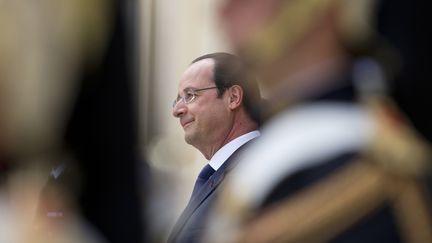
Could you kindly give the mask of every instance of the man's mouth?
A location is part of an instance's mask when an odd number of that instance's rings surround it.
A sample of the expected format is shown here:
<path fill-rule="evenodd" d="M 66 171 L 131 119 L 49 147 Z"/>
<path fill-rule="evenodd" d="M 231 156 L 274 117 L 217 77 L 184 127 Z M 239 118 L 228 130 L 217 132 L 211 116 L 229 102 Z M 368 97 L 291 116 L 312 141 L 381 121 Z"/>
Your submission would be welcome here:
<path fill-rule="evenodd" d="M 193 121 L 194 120 L 189 120 L 191 121 L 181 122 L 182 127 L 185 128 L 190 125 Z"/>

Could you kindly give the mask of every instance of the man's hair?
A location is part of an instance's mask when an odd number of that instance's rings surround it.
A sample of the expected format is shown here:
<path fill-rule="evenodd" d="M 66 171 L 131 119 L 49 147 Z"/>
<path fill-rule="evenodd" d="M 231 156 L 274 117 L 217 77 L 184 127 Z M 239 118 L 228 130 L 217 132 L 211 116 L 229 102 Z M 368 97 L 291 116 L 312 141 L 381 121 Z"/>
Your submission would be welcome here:
<path fill-rule="evenodd" d="M 261 99 L 260 91 L 258 85 L 257 79 L 243 61 L 238 57 L 228 53 L 218 52 L 201 56 L 192 61 L 192 64 L 204 59 L 210 59 L 214 60 L 213 80 L 218 90 L 218 96 L 221 97 L 226 90 L 234 85 L 238 85 L 243 89 L 244 93 L 242 102 L 248 115 L 256 122 L 259 124 L 261 123 L 260 115 Z"/>

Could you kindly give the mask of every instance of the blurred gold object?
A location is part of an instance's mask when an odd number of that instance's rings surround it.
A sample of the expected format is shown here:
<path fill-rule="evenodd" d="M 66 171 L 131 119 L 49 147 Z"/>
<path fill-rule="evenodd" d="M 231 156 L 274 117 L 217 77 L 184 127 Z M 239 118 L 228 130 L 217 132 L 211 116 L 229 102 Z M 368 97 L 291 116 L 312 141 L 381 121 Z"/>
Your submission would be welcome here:
<path fill-rule="evenodd" d="M 241 52 L 253 65 L 259 65 L 263 63 L 268 63 L 277 60 L 281 54 L 292 48 L 294 48 L 306 33 L 317 27 L 323 18 L 331 16 L 338 23 L 341 40 L 348 46 L 355 48 L 361 47 L 365 42 L 370 40 L 375 34 L 375 30 L 370 26 L 374 19 L 370 18 L 374 9 L 372 6 L 377 2 L 373 0 L 365 0 L 361 1 L 351 0 L 292 0 L 292 1 L 282 1 L 278 14 L 270 21 L 261 28 L 250 38 Z"/>
<path fill-rule="evenodd" d="M 376 131 L 374 138 L 368 149 L 367 154 L 381 167 L 394 174 L 399 174 L 409 176 L 432 176 L 432 166 L 430 162 L 432 158 L 432 145 L 418 133 L 412 126 L 409 121 L 390 99 L 381 98 L 368 99 L 365 103 L 376 120 L 375 124 L 377 124 Z"/>
<path fill-rule="evenodd" d="M 65 120 L 71 107 L 71 103 L 78 87 L 79 72 L 84 66 L 95 65 L 101 58 L 102 53 L 106 45 L 106 38 L 109 33 L 110 2 L 101 0 L 57 1 L 50 0 L 36 4 L 32 1 L 26 0 L 15 1 L 11 0 L 2 0 L 0 4 L 0 78 L 1 95 L 0 104 L 1 119 L 0 126 L 0 144 L 3 145 L 3 150 L 16 155 L 25 156 L 57 148 L 61 141 L 59 136 L 63 130 Z"/>

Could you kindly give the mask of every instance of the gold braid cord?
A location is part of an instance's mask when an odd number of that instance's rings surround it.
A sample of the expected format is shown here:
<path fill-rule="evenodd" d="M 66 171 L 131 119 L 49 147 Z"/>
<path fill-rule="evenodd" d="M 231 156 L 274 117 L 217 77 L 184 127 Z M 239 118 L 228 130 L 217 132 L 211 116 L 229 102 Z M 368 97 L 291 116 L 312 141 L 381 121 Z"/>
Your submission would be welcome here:
<path fill-rule="evenodd" d="M 327 242 L 344 231 L 370 213 L 384 204 L 390 202 L 397 218 L 397 225 L 400 226 L 401 235 L 406 242 L 432 242 L 432 222 L 420 187 L 415 178 L 395 176 L 381 170 L 376 166 L 359 160 L 347 166 L 323 181 L 268 209 L 252 219 L 245 225 L 238 242 Z"/>

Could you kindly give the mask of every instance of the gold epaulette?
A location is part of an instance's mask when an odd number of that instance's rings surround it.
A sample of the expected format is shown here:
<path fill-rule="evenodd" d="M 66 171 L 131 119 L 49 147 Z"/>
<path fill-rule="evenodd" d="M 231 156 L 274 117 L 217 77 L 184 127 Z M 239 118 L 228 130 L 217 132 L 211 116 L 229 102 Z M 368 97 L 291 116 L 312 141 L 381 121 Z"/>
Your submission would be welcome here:
<path fill-rule="evenodd" d="M 390 99 L 380 98 L 369 98 L 365 103 L 366 108 L 369 110 L 375 120 L 375 127 L 374 136 L 371 143 L 366 152 L 373 162 L 392 173 L 415 176 L 432 175 L 432 145 L 419 133 L 411 125 L 408 118 L 406 118 L 402 112 L 400 112 Z"/>

